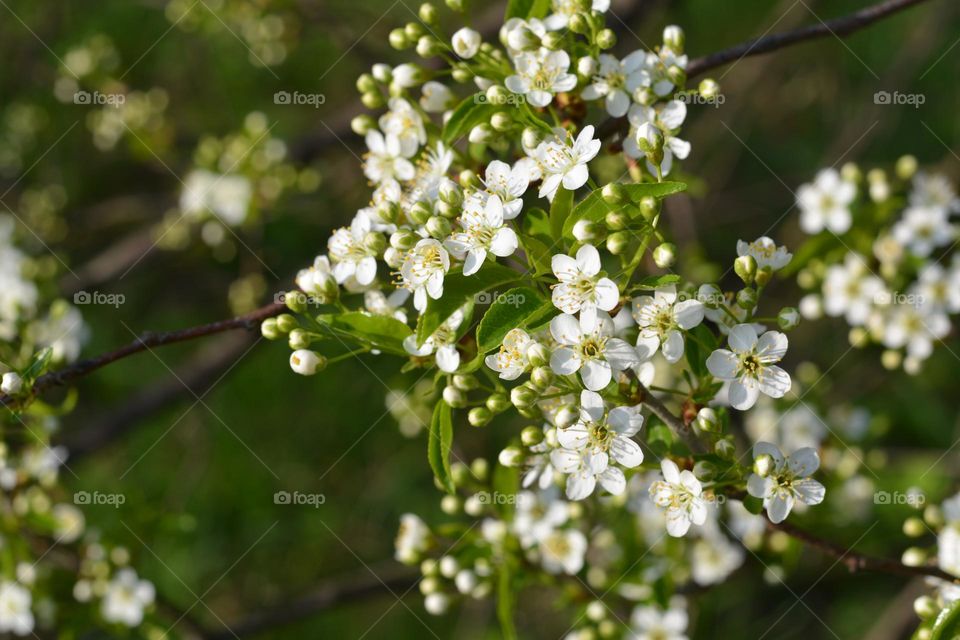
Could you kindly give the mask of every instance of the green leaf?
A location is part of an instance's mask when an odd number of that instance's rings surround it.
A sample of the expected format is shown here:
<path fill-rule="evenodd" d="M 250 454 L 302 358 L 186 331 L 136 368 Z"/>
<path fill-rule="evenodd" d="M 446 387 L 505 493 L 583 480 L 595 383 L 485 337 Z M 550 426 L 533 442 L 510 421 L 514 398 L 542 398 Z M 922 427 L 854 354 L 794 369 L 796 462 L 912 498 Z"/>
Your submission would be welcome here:
<path fill-rule="evenodd" d="M 547 240 L 552 240 L 549 216 L 547 212 L 541 208 L 533 208 L 526 211 L 523 216 L 523 229 L 526 234 L 543 237 L 541 238 Z"/>
<path fill-rule="evenodd" d="M 640 279 L 634 286 L 638 288 L 653 290 L 662 287 L 677 284 L 681 279 L 679 275 L 675 274 L 665 274 L 663 275 L 648 276 Z"/>
<path fill-rule="evenodd" d="M 954 640 L 960 636 L 960 601 L 957 601 L 939 613 L 934 620 L 931 629 L 930 640 Z"/>
<path fill-rule="evenodd" d="M 431 334 L 458 309 L 471 302 L 476 301 L 477 294 L 487 291 L 494 287 L 516 281 L 521 274 L 498 263 L 486 262 L 478 272 L 470 276 L 465 276 L 460 273 L 448 274 L 445 279 L 443 296 L 438 299 L 430 299 L 424 312 L 420 317 L 417 327 L 417 344 L 422 345 Z"/>
<path fill-rule="evenodd" d="M 439 484 L 449 493 L 455 493 L 455 488 L 452 478 L 449 459 L 453 436 L 451 407 L 441 398 L 435 406 L 428 434 L 428 461 Z"/>
<path fill-rule="evenodd" d="M 527 322 L 542 315 L 545 308 L 552 308 L 552 303 L 544 298 L 538 291 L 529 287 L 517 287 L 508 290 L 496 298 L 479 323 L 476 334 L 479 353 L 486 353 L 498 347 L 507 333 L 514 328 L 523 328 L 527 327 Z"/>
<path fill-rule="evenodd" d="M 535 276 L 551 273 L 552 269 L 551 265 L 552 255 L 550 247 L 545 243 L 532 235 L 520 234 L 520 240 L 524 249 Z"/>
<path fill-rule="evenodd" d="M 552 202 L 549 215 L 550 223 L 551 237 L 556 240 L 560 239 L 564 230 L 564 224 L 568 219 L 573 208 L 574 192 L 561 187 L 557 191 Z"/>
<path fill-rule="evenodd" d="M 504 21 L 514 18 L 520 18 L 524 19 L 533 18 L 543 18 L 547 13 L 550 7 L 550 0 L 509 0 L 504 17 Z"/>
<path fill-rule="evenodd" d="M 26 380 L 30 381 L 38 377 L 46 371 L 50 363 L 54 350 L 50 347 L 45 347 L 33 355 L 30 363 L 24 371 L 22 375 Z"/>
<path fill-rule="evenodd" d="M 564 237 L 572 238 L 573 225 L 580 220 L 588 220 L 594 222 L 601 222 L 610 211 L 625 210 L 631 218 L 635 218 L 641 214 L 637 206 L 642 198 L 649 196 L 660 198 L 686 190 L 686 184 L 678 182 L 661 182 L 656 183 L 621 184 L 629 201 L 619 205 L 608 204 L 602 197 L 602 189 L 595 190 L 575 207 L 564 223 L 562 231 Z"/>
<path fill-rule="evenodd" d="M 513 567 L 513 560 L 511 555 L 507 555 L 501 563 L 498 578 L 497 610 L 497 614 L 501 629 L 501 635 L 506 640 L 515 640 L 517 635 L 513 619 L 514 602 L 515 594 L 512 583 Z"/>
<path fill-rule="evenodd" d="M 484 92 L 479 92 L 464 99 L 454 110 L 451 116 L 444 125 L 442 135 L 443 141 L 451 145 L 467 134 L 475 126 L 489 119 L 497 109 L 486 101 Z"/>
<path fill-rule="evenodd" d="M 705 325 L 701 324 L 691 330 L 684 342 L 685 357 L 691 370 L 700 380 L 710 375 L 706 365 L 706 360 L 717 347 L 715 336 Z"/>
<path fill-rule="evenodd" d="M 331 328 L 347 334 L 380 350 L 399 355 L 406 355 L 406 351 L 403 346 L 403 340 L 412 333 L 411 329 L 405 324 L 394 318 L 388 316 L 372 315 L 360 312 L 349 312 L 330 316 L 328 323 Z"/>

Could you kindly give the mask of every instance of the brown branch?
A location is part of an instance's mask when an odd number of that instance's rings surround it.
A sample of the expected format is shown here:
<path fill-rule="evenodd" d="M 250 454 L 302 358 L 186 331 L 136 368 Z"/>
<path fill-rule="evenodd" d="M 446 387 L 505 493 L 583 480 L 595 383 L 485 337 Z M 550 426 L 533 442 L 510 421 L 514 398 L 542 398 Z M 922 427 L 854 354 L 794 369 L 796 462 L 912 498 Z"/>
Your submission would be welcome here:
<path fill-rule="evenodd" d="M 891 15 L 927 0 L 887 0 L 847 15 L 804 27 L 751 39 L 729 48 L 693 59 L 689 63 L 686 70 L 687 77 L 692 78 L 705 72 L 746 57 L 764 54 L 799 43 L 824 37 L 830 35 L 840 38 L 855 32 Z M 626 117 L 620 118 L 609 118 L 600 124 L 597 129 L 598 137 L 605 138 L 627 129 L 628 123 Z"/>
<path fill-rule="evenodd" d="M 85 376 L 102 367 L 132 355 L 157 347 L 195 339 L 237 329 L 255 330 L 264 319 L 278 315 L 286 309 L 283 303 L 275 302 L 247 314 L 228 319 L 193 327 L 166 332 L 145 332 L 135 340 L 125 346 L 89 359 L 83 360 L 56 371 L 39 376 L 30 393 L 37 395 L 51 388 L 65 385 L 73 380 Z M 9 406 L 17 403 L 17 398 L 6 395 L 0 395 L 0 406 Z"/>
<path fill-rule="evenodd" d="M 745 57 L 763 54 L 798 43 L 828 36 L 843 37 L 866 27 L 882 19 L 927 0 L 888 0 L 865 8 L 848 15 L 792 30 L 752 39 L 727 49 L 690 60 L 687 70 L 688 77 L 693 77 L 715 68 L 741 59 Z"/>
<path fill-rule="evenodd" d="M 896 560 L 875 557 L 858 553 L 853 550 L 823 539 L 807 531 L 785 521 L 777 524 L 768 521 L 768 527 L 780 531 L 828 555 L 835 557 L 852 572 L 861 571 L 870 571 L 886 573 L 908 577 L 924 576 L 938 578 L 953 583 L 957 582 L 958 578 L 934 566 L 908 566 Z"/>

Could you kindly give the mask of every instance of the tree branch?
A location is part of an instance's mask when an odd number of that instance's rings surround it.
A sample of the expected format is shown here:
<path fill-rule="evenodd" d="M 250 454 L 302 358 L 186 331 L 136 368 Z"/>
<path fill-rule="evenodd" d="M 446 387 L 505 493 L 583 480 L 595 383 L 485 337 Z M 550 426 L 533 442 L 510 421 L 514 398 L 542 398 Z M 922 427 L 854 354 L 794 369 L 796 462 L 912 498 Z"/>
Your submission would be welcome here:
<path fill-rule="evenodd" d="M 745 57 L 764 54 L 802 42 L 832 35 L 838 38 L 851 34 L 891 15 L 928 0 L 887 0 L 847 15 L 804 27 L 751 39 L 729 48 L 693 59 L 689 63 L 686 70 L 688 79 L 700 75 L 710 70 L 741 59 Z M 598 126 L 597 132 L 599 139 L 609 137 L 628 128 L 628 121 L 626 117 L 607 119 Z"/>
<path fill-rule="evenodd" d="M 260 308 L 250 313 L 229 319 L 198 326 L 166 332 L 146 332 L 128 345 L 92 358 L 82 360 L 57 371 L 44 374 L 38 378 L 31 391 L 34 396 L 54 387 L 63 386 L 73 380 L 87 375 L 98 369 L 111 363 L 152 348 L 194 339 L 237 329 L 255 330 L 264 319 L 278 315 L 286 309 L 283 303 L 276 302 Z M 10 406 L 17 404 L 18 398 L 6 395 L 0 395 L 0 406 Z"/>
<path fill-rule="evenodd" d="M 873 571 L 909 577 L 925 576 L 938 578 L 953 583 L 957 582 L 958 578 L 934 566 L 909 566 L 895 560 L 875 557 L 858 553 L 852 550 L 820 538 L 809 532 L 785 521 L 777 524 L 768 521 L 768 526 L 772 529 L 780 531 L 826 554 L 836 558 L 845 565 L 851 572 L 860 571 Z"/>
<path fill-rule="evenodd" d="M 693 77 L 720 66 L 739 60 L 744 57 L 763 54 L 798 43 L 831 35 L 839 38 L 860 30 L 882 19 L 927 0 L 887 0 L 848 15 L 793 30 L 768 35 L 746 41 L 727 49 L 690 60 L 687 70 L 688 77 Z"/>

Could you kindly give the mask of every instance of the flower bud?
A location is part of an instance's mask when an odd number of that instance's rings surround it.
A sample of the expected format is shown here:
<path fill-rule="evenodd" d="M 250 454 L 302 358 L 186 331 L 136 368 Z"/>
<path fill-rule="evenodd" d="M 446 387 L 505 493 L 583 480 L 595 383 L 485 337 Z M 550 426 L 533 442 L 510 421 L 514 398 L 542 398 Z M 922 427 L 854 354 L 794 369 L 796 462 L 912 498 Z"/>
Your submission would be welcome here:
<path fill-rule="evenodd" d="M 450 384 L 443 388 L 442 397 L 445 402 L 453 408 L 462 408 L 466 406 L 467 400 L 465 393 Z"/>
<path fill-rule="evenodd" d="M 486 425 L 491 421 L 493 416 L 491 411 L 485 407 L 473 407 L 468 414 L 468 423 L 475 427 L 482 427 Z"/>
<path fill-rule="evenodd" d="M 460 512 L 461 502 L 457 496 L 451 495 L 444 495 L 441 499 L 440 506 L 441 510 L 448 515 L 455 515 Z"/>
<path fill-rule="evenodd" d="M 750 287 L 746 287 L 738 292 L 736 298 L 736 304 L 740 307 L 746 310 L 750 310 L 756 307 L 758 300 L 757 291 Z"/>
<path fill-rule="evenodd" d="M 528 426 L 523 429 L 521 433 L 521 441 L 523 445 L 528 447 L 536 445 L 543 441 L 544 435 L 542 429 L 534 426 Z"/>
<path fill-rule="evenodd" d="M 19 374 L 11 371 L 3 374 L 2 379 L 0 382 L 0 391 L 6 394 L 11 395 L 19 393 L 21 391 L 23 384 L 23 380 Z"/>
<path fill-rule="evenodd" d="M 530 381 L 534 386 L 541 390 L 545 389 L 554 381 L 554 375 L 552 370 L 546 366 L 541 366 L 536 368 L 531 372 Z"/>
<path fill-rule="evenodd" d="M 415 223 L 421 225 L 426 224 L 429 219 L 433 216 L 433 211 L 431 206 L 427 202 L 419 201 L 410 208 L 408 214 L 409 218 Z"/>
<path fill-rule="evenodd" d="M 685 85 L 687 77 L 685 70 L 678 66 L 674 65 L 667 69 L 667 76 L 676 86 L 681 87 Z"/>
<path fill-rule="evenodd" d="M 294 316 L 285 313 L 277 316 L 276 321 L 278 330 L 283 333 L 286 334 L 297 328 L 299 324 L 297 320 Z M 299 292 L 294 292 L 294 294 L 286 296 L 287 299 L 297 296 Z"/>
<path fill-rule="evenodd" d="M 471 129 L 468 135 L 469 142 L 476 144 L 483 144 L 489 142 L 495 138 L 495 132 L 491 126 L 487 123 L 480 123 Z"/>
<path fill-rule="evenodd" d="M 489 104 L 499 106 L 506 104 L 511 94 L 505 86 L 498 84 L 494 84 L 487 88 L 485 94 L 486 99 Z"/>
<path fill-rule="evenodd" d="M 549 50 L 559 50 L 564 45 L 564 37 L 562 33 L 558 31 L 551 31 L 544 35 L 541 41 L 543 47 Z"/>
<path fill-rule="evenodd" d="M 485 186 L 482 181 L 477 175 L 476 173 L 469 169 L 465 169 L 459 173 L 459 183 L 464 189 L 483 190 Z"/>
<path fill-rule="evenodd" d="M 383 97 L 379 93 L 373 92 L 365 93 L 361 96 L 361 101 L 365 107 L 372 110 L 381 108 L 384 103 Z"/>
<path fill-rule="evenodd" d="M 353 118 L 351 121 L 351 128 L 354 133 L 361 136 L 365 136 L 370 131 L 376 128 L 377 125 L 375 120 L 368 114 L 363 114 Z"/>
<path fill-rule="evenodd" d="M 301 291 L 293 290 L 284 294 L 284 304 L 289 310 L 295 313 L 305 313 L 307 309 L 307 302 L 306 297 Z"/>
<path fill-rule="evenodd" d="M 609 230 L 616 231 L 623 230 L 629 225 L 629 217 L 622 211 L 617 211 L 611 211 L 605 216 L 604 221 Z"/>
<path fill-rule="evenodd" d="M 443 178 L 440 183 L 438 189 L 438 194 L 441 201 L 452 206 L 458 206 L 462 204 L 463 200 L 463 194 L 462 190 L 456 182 L 448 178 Z"/>
<path fill-rule="evenodd" d="M 681 27 L 674 25 L 667 25 L 663 31 L 663 44 L 672 51 L 678 55 L 683 54 L 685 42 L 685 34 Z"/>
<path fill-rule="evenodd" d="M 512 389 L 510 395 L 512 404 L 517 408 L 528 407 L 532 405 L 536 402 L 538 396 L 537 392 L 525 383 Z"/>
<path fill-rule="evenodd" d="M 610 29 L 606 28 L 601 31 L 597 36 L 596 41 L 597 46 L 599 46 L 601 50 L 607 50 L 613 48 L 617 42 L 616 34 Z"/>
<path fill-rule="evenodd" d="M 490 121 L 490 126 L 496 131 L 501 133 L 509 130 L 514 124 L 513 119 L 508 112 L 502 111 L 492 114 Z"/>
<path fill-rule="evenodd" d="M 451 462 L 450 469 L 450 476 L 455 486 L 461 486 L 469 481 L 470 472 L 465 463 L 459 461 Z"/>
<path fill-rule="evenodd" d="M 288 338 L 288 343 L 291 349 L 296 350 L 306 349 L 311 345 L 312 341 L 311 335 L 307 331 L 297 328 L 290 331 Z"/>
<path fill-rule="evenodd" d="M 476 458 L 471 462 L 470 469 L 475 478 L 481 481 L 485 480 L 489 471 L 489 464 L 486 458 Z"/>
<path fill-rule="evenodd" d="M 450 10 L 454 11 L 459 13 L 465 11 L 465 4 L 464 0 L 445 0 L 445 3 Z"/>
<path fill-rule="evenodd" d="M 365 248 L 373 255 L 380 255 L 386 247 L 386 241 L 382 233 L 376 232 L 368 232 L 364 237 L 363 243 Z"/>
<path fill-rule="evenodd" d="M 574 33 L 584 35 L 588 33 L 590 29 L 590 23 L 588 17 L 583 13 L 578 12 L 571 16 L 567 25 L 569 30 Z"/>
<path fill-rule="evenodd" d="M 714 409 L 705 406 L 698 411 L 695 421 L 697 428 L 704 432 L 719 432 L 721 429 L 721 422 Z"/>
<path fill-rule="evenodd" d="M 716 284 L 704 284 L 699 287 L 696 298 L 699 301 L 706 307 L 710 309 L 716 309 L 724 300 L 724 296 L 722 291 Z"/>
<path fill-rule="evenodd" d="M 454 386 L 463 391 L 469 391 L 475 389 L 479 386 L 479 382 L 475 376 L 471 374 L 458 374 L 453 376 L 452 381 Z"/>
<path fill-rule="evenodd" d="M 458 56 L 464 59 L 469 59 L 474 57 L 479 51 L 482 39 L 480 34 L 476 31 L 467 27 L 464 27 L 455 32 L 451 40 L 451 44 L 454 51 Z"/>
<path fill-rule="evenodd" d="M 371 74 L 378 82 L 386 84 L 392 80 L 392 69 L 389 65 L 382 63 L 377 63 L 371 66 Z"/>
<path fill-rule="evenodd" d="M 755 278 L 755 281 L 758 286 L 762 287 L 769 283 L 773 274 L 773 269 L 768 265 L 758 268 Z"/>
<path fill-rule="evenodd" d="M 437 592 L 438 593 L 431 593 L 424 598 L 424 609 L 430 614 L 436 616 L 444 615 L 448 611 L 450 604 L 450 597 L 445 594 Z"/>
<path fill-rule="evenodd" d="M 430 35 L 422 35 L 417 42 L 416 51 L 419 56 L 426 59 L 438 55 L 443 49 L 443 47 L 437 39 Z"/>
<path fill-rule="evenodd" d="M 708 101 L 716 99 L 720 93 L 720 85 L 713 79 L 708 78 L 703 80 L 699 83 L 698 90 L 701 96 Z"/>
<path fill-rule="evenodd" d="M 426 596 L 439 592 L 442 587 L 441 582 L 436 577 L 430 576 L 432 577 L 427 577 L 420 581 L 418 587 L 422 594 Z"/>
<path fill-rule="evenodd" d="M 758 476 L 765 477 L 769 476 L 770 474 L 774 472 L 776 464 L 774 458 L 769 454 L 763 454 L 754 459 L 753 470 Z"/>
<path fill-rule="evenodd" d="M 620 255 L 627 250 L 630 244 L 631 236 L 629 232 L 625 231 L 617 231 L 609 236 L 606 241 L 606 249 L 613 255 Z"/>
<path fill-rule="evenodd" d="M 737 258 L 734 263 L 734 270 L 744 283 L 749 285 L 754 281 L 757 271 L 757 263 L 754 257 L 749 255 L 745 255 Z"/>
<path fill-rule="evenodd" d="M 641 213 L 645 220 L 650 221 L 661 212 L 661 202 L 656 198 L 652 196 L 645 196 L 640 199 L 639 205 Z"/>
<path fill-rule="evenodd" d="M 498 462 L 505 467 L 513 467 L 518 466 L 522 463 L 524 455 L 522 450 L 515 446 L 509 446 L 501 451 L 498 457 Z"/>
<path fill-rule="evenodd" d="M 359 76 L 356 82 L 356 87 L 359 93 L 363 94 L 364 93 L 373 92 L 377 91 L 377 83 L 371 74 L 365 73 Z"/>
<path fill-rule="evenodd" d="M 410 42 L 402 28 L 396 28 L 391 31 L 388 38 L 390 44 L 394 49 L 399 50 L 405 49 L 409 46 Z"/>
<path fill-rule="evenodd" d="M 495 393 L 488 397 L 485 403 L 486 407 L 493 413 L 500 413 L 508 409 L 511 405 L 510 399 L 505 394 L 499 393 Z"/>
<path fill-rule="evenodd" d="M 624 204 L 626 197 L 626 193 L 624 187 L 618 183 L 609 183 L 602 188 L 601 193 L 602 198 L 607 204 L 614 205 Z"/>
<path fill-rule="evenodd" d="M 412 231 L 406 229 L 402 229 L 392 233 L 389 240 L 391 247 L 401 251 L 406 251 L 410 249 L 419 241 L 420 237 Z"/>
<path fill-rule="evenodd" d="M 261 324 L 261 333 L 263 337 L 269 340 L 275 340 L 280 338 L 283 334 L 277 326 L 276 318 L 266 318 Z"/>
<path fill-rule="evenodd" d="M 416 40 L 424 34 L 424 29 L 419 23 L 411 21 L 404 26 L 404 32 L 409 40 L 412 41 Z"/>
<path fill-rule="evenodd" d="M 675 261 L 676 246 L 671 243 L 661 243 L 653 252 L 653 260 L 658 267 L 666 269 L 672 266 Z"/>
<path fill-rule="evenodd" d="M 471 594 L 478 584 L 477 576 L 472 571 L 466 570 L 462 570 L 455 575 L 454 583 L 458 591 L 462 594 L 467 595 Z"/>
<path fill-rule="evenodd" d="M 917 598 L 914 602 L 914 612 L 922 619 L 927 619 L 936 616 L 940 610 L 933 598 L 927 595 L 924 595 Z M 920 566 L 907 564 L 907 555 L 911 550 L 908 549 L 904 554 L 904 563 L 908 566 Z"/>
<path fill-rule="evenodd" d="M 535 342 L 528 347 L 526 351 L 527 358 L 531 365 L 535 367 L 539 367 L 548 365 L 550 360 L 551 354 L 550 349 L 541 343 Z"/>
<path fill-rule="evenodd" d="M 717 455 L 726 460 L 733 460 L 736 456 L 736 446 L 731 438 L 722 438 L 715 443 L 714 447 L 714 451 Z"/>
<path fill-rule="evenodd" d="M 590 56 L 583 56 L 577 60 L 577 74 L 586 79 L 590 79 L 597 74 L 598 68 L 598 64 L 597 60 Z"/>
<path fill-rule="evenodd" d="M 321 355 L 313 351 L 304 349 L 299 349 L 292 353 L 289 360 L 291 368 L 296 373 L 307 376 L 313 375 L 326 367 L 327 359 Z"/>
<path fill-rule="evenodd" d="M 425 23 L 429 25 L 436 25 L 438 16 L 436 7 L 429 3 L 422 3 L 418 10 L 418 17 Z"/>
<path fill-rule="evenodd" d="M 906 519 L 903 524 L 903 531 L 906 536 L 916 538 L 924 535 L 927 530 L 925 525 L 921 519 L 915 516 Z"/>
<path fill-rule="evenodd" d="M 778 325 L 783 331 L 788 331 L 797 327 L 800 322 L 800 315 L 798 310 L 793 307 L 786 307 L 781 309 L 777 317 Z"/>
<path fill-rule="evenodd" d="M 464 66 L 453 66 L 451 77 L 457 82 L 462 84 L 467 82 L 476 77 L 474 73 L 468 68 Z"/>
<path fill-rule="evenodd" d="M 574 223 L 573 232 L 574 237 L 581 243 L 589 243 L 599 240 L 604 230 L 601 226 L 594 222 L 582 219 Z"/>
<path fill-rule="evenodd" d="M 895 174 L 902 180 L 909 180 L 915 175 L 918 169 L 918 162 L 916 157 L 911 155 L 904 155 L 897 160 L 895 167 Z"/>
<path fill-rule="evenodd" d="M 528 127 L 523 130 L 521 138 L 522 146 L 528 149 L 536 148 L 542 140 L 542 135 L 540 131 L 532 127 Z"/>
<path fill-rule="evenodd" d="M 451 231 L 451 224 L 448 219 L 438 216 L 434 216 L 429 218 L 425 226 L 428 233 L 435 239 L 441 240 L 447 237 Z"/>

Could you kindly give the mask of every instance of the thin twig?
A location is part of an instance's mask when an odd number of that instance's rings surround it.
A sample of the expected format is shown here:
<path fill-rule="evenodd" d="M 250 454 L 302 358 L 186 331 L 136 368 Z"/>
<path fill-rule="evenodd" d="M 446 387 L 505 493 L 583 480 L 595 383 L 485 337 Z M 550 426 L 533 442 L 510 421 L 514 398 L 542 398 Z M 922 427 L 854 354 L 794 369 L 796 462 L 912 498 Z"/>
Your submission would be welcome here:
<path fill-rule="evenodd" d="M 111 363 L 152 348 L 195 339 L 237 329 L 254 330 L 264 319 L 278 315 L 286 309 L 283 303 L 275 302 L 247 314 L 228 319 L 194 327 L 166 332 L 146 332 L 124 347 L 107 352 L 98 356 L 80 361 L 57 371 L 39 376 L 30 393 L 36 395 L 54 387 L 64 386 L 71 381 L 84 376 Z M 0 394 L 0 406 L 9 406 L 17 403 L 17 397 Z"/>

